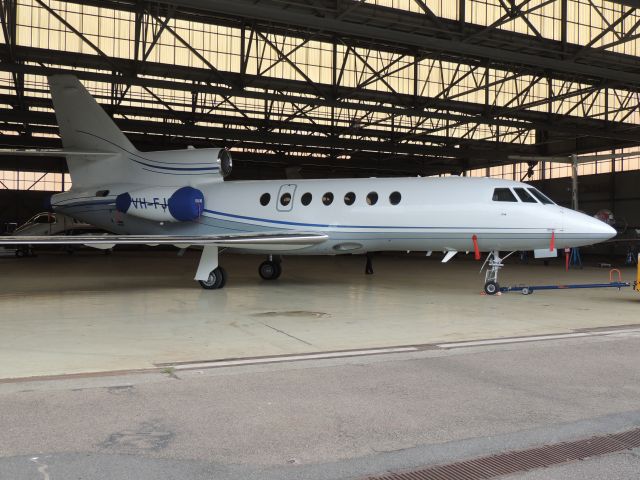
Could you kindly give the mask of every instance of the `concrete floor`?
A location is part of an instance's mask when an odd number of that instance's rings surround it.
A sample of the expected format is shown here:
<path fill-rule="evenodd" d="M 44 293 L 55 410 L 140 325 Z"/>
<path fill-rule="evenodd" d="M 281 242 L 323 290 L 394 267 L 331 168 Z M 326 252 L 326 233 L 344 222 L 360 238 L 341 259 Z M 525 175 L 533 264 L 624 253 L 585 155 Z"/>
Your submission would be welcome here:
<path fill-rule="evenodd" d="M 634 291 L 600 290 L 540 292 L 527 297 L 514 293 L 497 297 L 480 296 L 484 276 L 478 274 L 480 264 L 464 257 L 443 265 L 435 258 L 412 256 L 382 257 L 375 260 L 375 276 L 365 276 L 363 257 L 286 257 L 283 276 L 276 282 L 260 281 L 256 268 L 263 258 L 252 256 L 223 256 L 222 261 L 230 276 L 225 290 L 204 292 L 192 279 L 197 261 L 196 251 L 181 258 L 168 251 L 139 252 L 116 252 L 109 256 L 88 250 L 69 256 L 60 252 L 26 259 L 0 258 L 0 378 L 10 378 L 148 368 L 163 363 L 422 344 L 448 341 L 556 333 L 615 325 L 637 324 L 640 295 Z M 501 274 L 501 284 L 608 281 L 608 270 L 593 268 L 565 273 L 559 262 L 553 266 L 508 264 Z M 625 280 L 634 281 L 635 269 L 623 270 Z"/>
<path fill-rule="evenodd" d="M 637 331 L 617 335 L 396 354 L 178 372 L 177 378 L 159 372 L 43 381 L 0 382 L 0 478 L 15 480 L 47 479 L 124 480 L 174 479 L 179 480 L 317 480 L 362 479 L 382 473 L 451 462 L 640 428 L 640 335 Z M 636 450 L 514 475 L 508 479 L 585 479 L 636 480 L 640 474 L 640 453 Z"/>

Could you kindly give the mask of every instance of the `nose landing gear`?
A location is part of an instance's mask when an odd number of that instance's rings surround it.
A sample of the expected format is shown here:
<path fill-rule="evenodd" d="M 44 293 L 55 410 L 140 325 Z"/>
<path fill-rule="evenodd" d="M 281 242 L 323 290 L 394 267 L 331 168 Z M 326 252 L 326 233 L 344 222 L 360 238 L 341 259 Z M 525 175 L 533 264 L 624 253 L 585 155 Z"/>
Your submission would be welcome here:
<path fill-rule="evenodd" d="M 488 256 L 483 265 L 483 269 L 487 265 L 487 270 L 485 276 L 484 292 L 488 295 L 494 295 L 500 292 L 500 287 L 498 281 L 498 274 L 500 269 L 504 267 L 503 260 L 515 252 L 510 253 L 501 259 L 499 251 L 491 251 Z"/>
<path fill-rule="evenodd" d="M 500 289 L 498 281 L 498 273 L 500 269 L 504 266 L 499 255 L 499 251 L 491 251 L 487 257 L 488 265 L 487 270 L 485 276 L 485 281 L 484 290 L 487 295 L 495 295 Z"/>

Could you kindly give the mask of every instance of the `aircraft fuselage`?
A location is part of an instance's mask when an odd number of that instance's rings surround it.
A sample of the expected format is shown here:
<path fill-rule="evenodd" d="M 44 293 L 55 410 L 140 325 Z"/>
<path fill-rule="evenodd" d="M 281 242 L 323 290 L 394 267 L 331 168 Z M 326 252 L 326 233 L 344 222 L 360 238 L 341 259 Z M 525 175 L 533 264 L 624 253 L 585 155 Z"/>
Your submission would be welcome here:
<path fill-rule="evenodd" d="M 335 254 L 374 251 L 430 250 L 469 251 L 474 249 L 472 237 L 476 236 L 480 251 L 545 249 L 549 247 L 552 234 L 557 248 L 574 247 L 596 243 L 615 235 L 610 226 L 594 218 L 554 204 L 544 204 L 531 193 L 525 202 L 514 189 L 533 189 L 530 185 L 517 182 L 484 178 L 445 177 L 441 178 L 390 178 L 216 182 L 196 185 L 205 194 L 202 215 L 195 220 L 186 222 L 149 220 L 117 211 L 115 198 L 120 194 L 136 190 L 140 185 L 105 185 L 99 197 L 95 191 L 71 191 L 55 195 L 51 201 L 54 209 L 118 234 L 201 235 L 301 231 L 328 234 L 328 241 L 302 249 L 277 250 L 286 254 Z M 144 207 L 149 215 L 167 208 L 166 189 L 184 187 L 186 183 L 172 187 L 162 187 L 163 191 L 156 195 L 152 191 L 139 198 L 132 197 L 136 208 Z M 494 200 L 497 189 L 508 189 L 511 193 L 510 200 Z M 270 253 L 270 250 L 252 250 L 253 253 Z"/>

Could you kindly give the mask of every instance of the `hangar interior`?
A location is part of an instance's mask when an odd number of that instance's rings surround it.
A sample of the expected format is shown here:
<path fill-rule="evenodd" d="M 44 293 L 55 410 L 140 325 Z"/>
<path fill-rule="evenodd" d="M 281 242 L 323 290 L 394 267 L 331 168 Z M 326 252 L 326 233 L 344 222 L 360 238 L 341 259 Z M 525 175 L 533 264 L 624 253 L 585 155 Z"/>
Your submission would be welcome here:
<path fill-rule="evenodd" d="M 412 176 L 487 176 L 533 182 L 561 204 L 571 205 L 571 167 L 544 158 L 597 153 L 619 153 L 621 157 L 578 164 L 580 208 L 592 215 L 603 208 L 613 212 L 618 228 L 631 242 L 596 249 L 620 266 L 628 252 L 635 253 L 640 199 L 637 190 L 640 162 L 638 143 L 640 72 L 638 57 L 640 14 L 634 1 L 574 0 L 488 0 L 262 1 L 211 2 L 184 0 L 170 3 L 120 0 L 87 1 L 7 0 L 1 4 L 0 116 L 3 148 L 59 148 L 61 143 L 45 76 L 59 72 L 74 73 L 140 150 L 210 147 L 227 147 L 234 156 L 234 168 L 228 180 L 259 179 Z M 51 192 L 68 190 L 72 185 L 64 158 L 0 156 L 0 220 L 7 231 L 39 211 Z"/>
<path fill-rule="evenodd" d="M 506 284 L 606 281 L 609 269 L 595 268 L 596 262 L 619 268 L 624 281 L 634 281 L 637 267 L 624 264 L 636 258 L 640 225 L 640 4 L 637 0 L 198 0 L 153 1 L 117 0 L 3 0 L 0 5 L 0 148 L 33 149 L 62 147 L 46 77 L 57 72 L 75 74 L 140 151 L 224 146 L 233 154 L 234 168 L 228 180 L 448 176 L 491 177 L 530 182 L 563 206 L 572 205 L 571 166 L 544 159 L 605 153 L 622 156 L 578 164 L 579 208 L 591 216 L 602 209 L 612 212 L 623 242 L 597 247 L 582 269 L 564 270 L 564 260 L 522 263 L 512 258 L 504 273 Z M 46 381 L 95 374 L 88 387 L 125 388 L 99 374 L 141 373 L 139 382 L 161 383 L 146 374 L 173 378 L 184 368 L 185 384 L 207 383 L 219 374 L 222 393 L 236 374 L 207 372 L 208 367 L 322 352 L 416 353 L 425 362 L 440 355 L 439 344 L 545 336 L 589 339 L 586 347 L 571 343 L 572 360 L 599 354 L 603 363 L 585 360 L 615 393 L 615 402 L 588 391 L 591 372 L 573 364 L 566 377 L 544 387 L 547 402 L 528 406 L 540 415 L 525 428 L 586 419 L 570 409 L 575 395 L 600 401 L 588 411 L 595 417 L 634 410 L 630 397 L 637 398 L 637 373 L 624 378 L 637 349 L 639 295 L 634 289 L 560 292 L 496 297 L 480 296 L 479 265 L 466 256 L 444 265 L 438 252 L 385 255 L 376 260 L 375 275 L 364 276 L 362 257 L 285 258 L 287 271 L 279 282 L 266 285 L 255 274 L 256 258 L 237 255 L 222 258 L 236 277 L 223 292 L 207 292 L 194 287 L 191 279 L 198 252 L 178 256 L 164 249 L 116 249 L 110 256 L 86 248 L 71 255 L 55 250 L 27 260 L 0 254 L 0 399 L 33 389 L 57 390 Z M 0 233 L 6 233 L 42 210 L 47 197 L 73 187 L 64 158 L 0 155 Z M 492 350 L 497 367 L 479 350 L 471 368 L 490 364 L 494 375 L 519 353 L 518 379 L 505 373 L 505 391 L 533 398 L 545 375 L 555 374 L 546 346 L 534 352 L 507 345 Z M 337 412 L 332 425 L 348 446 L 336 453 L 328 447 L 308 463 L 337 462 L 351 446 L 358 456 L 416 445 L 344 428 Z M 155 434 L 153 418 L 134 435 L 125 426 L 95 448 L 99 454 L 131 434 L 137 446 Z M 478 428 L 474 435 L 517 433 L 534 414 L 514 407 L 504 429 Z M 482 410 L 512 398 L 472 393 L 479 404 L 460 402 L 467 412 L 485 412 L 492 423 L 505 411 Z M 597 433 L 594 422 L 566 434 L 533 435 L 528 441 L 503 437 L 505 447 L 574 437 L 580 432 Z M 429 431 L 429 442 L 469 439 L 441 433 L 463 422 L 457 411 L 448 424 Z M 462 375 L 461 384 L 472 384 L 472 374 L 460 374 L 463 354 L 451 353 L 453 367 L 444 367 L 443 377 Z M 0 437 L 0 465 L 3 450 L 19 456 L 30 450 Z M 263 390 L 279 385 L 278 378 L 297 366 L 249 371 L 279 377 Z M 282 467 L 280 458 L 259 458 L 257 469 Z M 287 446 L 292 453 L 318 439 L 311 435 Z M 413 457 L 371 472 L 422 463 Z M 640 427 L 640 412 L 615 421 Z M 165 455 L 153 445 L 141 453 L 150 458 Z M 416 410 L 430 411 L 421 401 L 423 391 L 415 393 Z M 616 340 L 625 348 L 614 348 L 609 364 L 603 356 Z M 252 478 L 239 469 L 220 478 Z M 258 450 L 269 444 L 268 436 L 255 435 Z M 356 370 L 370 361 L 343 360 Z M 286 465 L 306 462 L 292 454 Z M 324 478 L 319 472 L 307 476 L 278 478 Z M 332 385 L 348 391 L 346 379 Z M 249 447 L 242 436 L 237 452 Z M 85 447 L 70 442 L 70 453 Z M 336 479 L 344 472 L 331 464 Z M 534 358 L 541 371 L 528 368 Z M 67 383 L 80 391 L 86 384 Z M 187 455 L 180 448 L 169 455 Z"/>
<path fill-rule="evenodd" d="M 578 164 L 580 208 L 592 215 L 603 208 L 613 212 L 618 227 L 632 242 L 599 249 L 600 253 L 616 254 L 619 263 L 628 251 L 635 252 L 636 227 L 640 226 L 637 186 L 640 164 L 638 143 L 640 72 L 638 58 L 640 15 L 634 1 L 551 0 L 443 0 L 307 1 L 303 0 L 214 2 L 183 0 L 169 3 L 120 0 L 87 1 L 5 0 L 0 11 L 0 126 L 4 148 L 36 149 L 61 147 L 46 78 L 48 74 L 64 72 L 76 75 L 140 150 L 210 147 L 227 147 L 236 160 L 229 180 L 264 179 L 409 176 L 487 176 L 533 182 L 563 205 L 571 205 L 571 166 L 543 159 L 597 153 L 625 155 Z M 68 190 L 72 185 L 64 158 L 5 156 L 0 157 L 0 220 L 6 232 L 39 211 L 51 192 Z"/>

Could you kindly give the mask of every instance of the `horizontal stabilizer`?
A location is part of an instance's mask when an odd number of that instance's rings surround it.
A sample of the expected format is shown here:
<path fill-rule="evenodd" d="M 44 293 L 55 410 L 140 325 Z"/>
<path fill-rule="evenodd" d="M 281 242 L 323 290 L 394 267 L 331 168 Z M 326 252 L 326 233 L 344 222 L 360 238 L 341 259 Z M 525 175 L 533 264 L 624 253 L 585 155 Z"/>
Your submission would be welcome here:
<path fill-rule="evenodd" d="M 85 156 L 105 157 L 112 156 L 115 154 L 109 152 L 87 151 L 56 150 L 55 150 L 0 150 L 0 156 L 36 156 L 57 157 L 80 156 L 87 157 Z"/>

